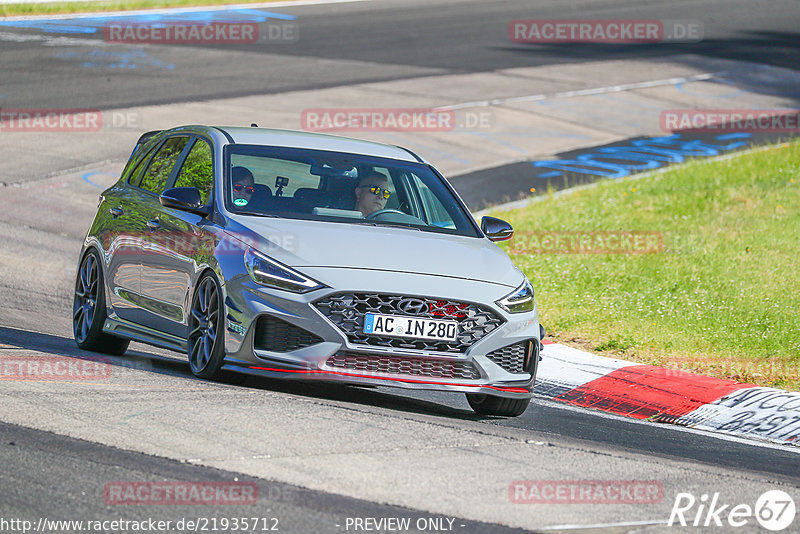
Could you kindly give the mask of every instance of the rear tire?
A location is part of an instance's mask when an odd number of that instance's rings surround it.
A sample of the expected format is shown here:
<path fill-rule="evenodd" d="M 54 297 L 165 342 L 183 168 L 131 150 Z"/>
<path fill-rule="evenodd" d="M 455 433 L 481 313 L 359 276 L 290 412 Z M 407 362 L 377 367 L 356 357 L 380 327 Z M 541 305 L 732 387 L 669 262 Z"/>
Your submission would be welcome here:
<path fill-rule="evenodd" d="M 103 332 L 103 326 L 107 317 L 103 271 L 98 254 L 94 249 L 90 249 L 84 256 L 79 267 L 76 282 L 73 306 L 73 335 L 78 347 L 82 349 L 106 354 L 119 356 L 125 353 L 130 343 L 128 339 L 120 338 Z"/>
<path fill-rule="evenodd" d="M 198 283 L 193 297 L 189 320 L 189 335 L 187 339 L 187 350 L 191 370 L 194 375 L 200 378 L 214 380 L 221 380 L 227 374 L 220 370 L 224 360 L 224 324 L 225 310 L 220 287 L 214 275 L 209 272 L 202 276 Z"/>
<path fill-rule="evenodd" d="M 514 399 L 482 394 L 466 393 L 467 400 L 473 410 L 480 415 L 489 415 L 509 417 L 514 417 L 522 415 L 526 411 L 531 399 Z"/>

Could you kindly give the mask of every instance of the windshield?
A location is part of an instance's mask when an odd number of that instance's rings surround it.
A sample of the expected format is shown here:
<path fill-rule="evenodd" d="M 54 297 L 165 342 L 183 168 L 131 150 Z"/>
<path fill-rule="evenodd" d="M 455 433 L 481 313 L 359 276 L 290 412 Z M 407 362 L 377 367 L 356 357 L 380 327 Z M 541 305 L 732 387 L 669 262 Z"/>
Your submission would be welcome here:
<path fill-rule="evenodd" d="M 255 216 L 271 216 L 345 223 L 402 226 L 419 230 L 475 237 L 480 237 L 471 215 L 464 209 L 442 178 L 427 165 L 334 152 L 246 145 L 229 145 L 226 150 L 225 179 L 225 207 L 232 213 Z"/>

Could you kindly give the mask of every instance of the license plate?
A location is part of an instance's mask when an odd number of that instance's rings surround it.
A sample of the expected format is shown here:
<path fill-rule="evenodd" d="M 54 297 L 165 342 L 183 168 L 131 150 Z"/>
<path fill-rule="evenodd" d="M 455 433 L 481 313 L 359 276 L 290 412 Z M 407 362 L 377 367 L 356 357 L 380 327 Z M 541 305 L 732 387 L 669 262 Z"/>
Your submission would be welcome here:
<path fill-rule="evenodd" d="M 399 316 L 367 313 L 365 317 L 364 334 L 386 335 L 406 338 L 440 340 L 447 341 L 455 341 L 458 330 L 458 325 L 456 321 Z"/>

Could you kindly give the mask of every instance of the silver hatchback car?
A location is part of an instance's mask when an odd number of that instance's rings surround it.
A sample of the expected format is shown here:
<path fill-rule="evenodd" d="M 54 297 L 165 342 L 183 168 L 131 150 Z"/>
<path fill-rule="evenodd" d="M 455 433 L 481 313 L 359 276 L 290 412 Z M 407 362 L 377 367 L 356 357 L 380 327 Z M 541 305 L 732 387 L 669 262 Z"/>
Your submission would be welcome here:
<path fill-rule="evenodd" d="M 186 353 L 194 375 L 212 380 L 229 371 L 271 377 L 463 392 L 476 413 L 516 417 L 524 412 L 531 398 L 543 335 L 531 283 L 494 242 L 510 238 L 513 231 L 505 221 L 484 216 L 479 227 L 450 184 L 428 163 L 407 149 L 336 136 L 259 128 L 187 126 L 142 135 L 117 183 L 102 193 L 99 206 L 80 253 L 73 309 L 74 337 L 80 348 L 122 355 L 131 339 Z"/>

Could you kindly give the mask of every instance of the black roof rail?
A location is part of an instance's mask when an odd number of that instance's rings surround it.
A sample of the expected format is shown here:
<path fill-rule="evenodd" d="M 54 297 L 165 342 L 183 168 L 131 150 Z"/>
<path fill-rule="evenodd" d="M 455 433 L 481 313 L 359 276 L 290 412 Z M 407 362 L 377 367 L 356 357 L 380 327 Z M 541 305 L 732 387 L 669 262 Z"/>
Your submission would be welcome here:
<path fill-rule="evenodd" d="M 394 145 L 395 147 L 405 151 L 409 153 L 411 155 L 420 163 L 425 163 L 423 162 L 425 161 L 412 151 L 404 147 L 398 145 Z"/>
<path fill-rule="evenodd" d="M 137 141 L 137 145 L 141 145 L 143 144 L 151 138 L 158 134 L 162 133 L 165 130 L 155 130 L 147 132 L 140 136 L 139 140 Z"/>
<path fill-rule="evenodd" d="M 141 135 L 133 149 L 129 158 L 133 156 L 139 149 L 141 147 L 147 142 L 155 136 L 163 132 L 165 130 L 154 130 L 145 133 Z"/>
<path fill-rule="evenodd" d="M 232 137 L 228 132 L 223 129 L 219 127 L 214 126 L 213 128 L 214 128 L 218 130 L 225 135 L 225 136 L 229 143 L 235 143 L 234 139 Z"/>

